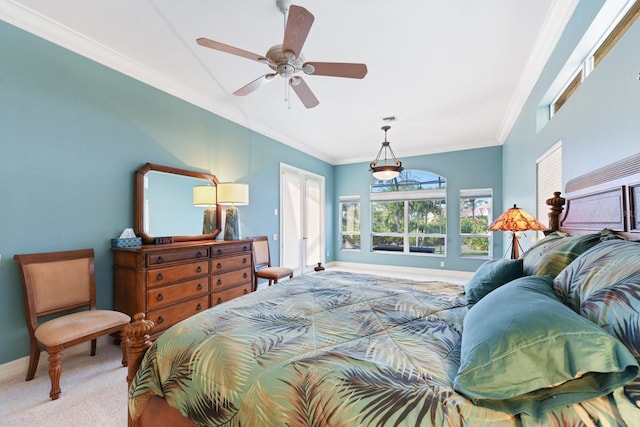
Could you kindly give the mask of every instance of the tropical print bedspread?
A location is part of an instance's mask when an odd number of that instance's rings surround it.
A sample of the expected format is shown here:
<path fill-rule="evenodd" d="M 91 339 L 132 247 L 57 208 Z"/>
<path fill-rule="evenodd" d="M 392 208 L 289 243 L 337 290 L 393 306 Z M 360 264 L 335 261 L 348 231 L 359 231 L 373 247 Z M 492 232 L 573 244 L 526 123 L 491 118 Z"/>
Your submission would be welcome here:
<path fill-rule="evenodd" d="M 617 425 L 615 403 L 612 395 L 545 413 L 542 418 L 532 419 L 526 415 L 514 416 L 476 406 L 453 390 L 452 381 L 458 370 L 462 322 L 467 310 L 462 285 L 433 281 L 418 282 L 333 271 L 326 271 L 297 277 L 207 310 L 176 325 L 159 337 L 147 353 L 130 390 L 129 411 L 134 418 L 140 413 L 151 395 L 161 396 L 195 423 L 204 426 L 448 426 L 595 425 Z"/>

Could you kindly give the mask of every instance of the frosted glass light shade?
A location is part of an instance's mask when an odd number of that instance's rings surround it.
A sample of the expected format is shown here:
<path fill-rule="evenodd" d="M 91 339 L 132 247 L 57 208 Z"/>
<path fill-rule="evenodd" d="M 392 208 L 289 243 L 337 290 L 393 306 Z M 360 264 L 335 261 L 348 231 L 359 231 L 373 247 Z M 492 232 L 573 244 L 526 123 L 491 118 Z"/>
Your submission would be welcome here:
<path fill-rule="evenodd" d="M 209 207 L 216 204 L 217 197 L 216 196 L 216 186 L 193 186 L 193 202 L 194 206 L 199 207 Z"/>

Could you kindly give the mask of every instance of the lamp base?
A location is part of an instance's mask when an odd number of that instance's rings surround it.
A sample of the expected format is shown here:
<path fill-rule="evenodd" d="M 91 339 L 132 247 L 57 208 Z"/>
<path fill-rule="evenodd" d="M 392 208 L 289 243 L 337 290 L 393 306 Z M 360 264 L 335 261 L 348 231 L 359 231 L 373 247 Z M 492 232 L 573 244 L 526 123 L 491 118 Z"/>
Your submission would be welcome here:
<path fill-rule="evenodd" d="M 224 240 L 238 240 L 240 237 L 239 214 L 238 210 L 235 206 L 230 206 L 226 211 L 225 225 L 224 236 Z"/>
<path fill-rule="evenodd" d="M 520 256 L 521 247 L 519 242 L 519 238 L 517 234 L 517 232 L 512 232 L 512 240 L 510 246 L 506 251 L 511 253 L 510 254 L 511 259 L 518 259 Z"/>
<path fill-rule="evenodd" d="M 205 209 L 203 217 L 203 225 L 202 234 L 211 234 L 215 232 L 216 226 L 216 209 L 210 207 Z"/>

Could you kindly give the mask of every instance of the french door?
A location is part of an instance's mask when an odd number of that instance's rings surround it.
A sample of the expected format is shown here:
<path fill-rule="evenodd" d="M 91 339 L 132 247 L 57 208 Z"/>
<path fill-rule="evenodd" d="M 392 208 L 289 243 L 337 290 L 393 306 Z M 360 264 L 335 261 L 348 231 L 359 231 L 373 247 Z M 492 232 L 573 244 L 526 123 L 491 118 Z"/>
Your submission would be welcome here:
<path fill-rule="evenodd" d="M 280 265 L 294 269 L 294 275 L 299 275 L 312 271 L 319 261 L 324 263 L 324 250 L 325 246 L 324 237 L 325 226 L 324 207 L 325 192 L 324 187 L 325 181 L 324 177 L 286 164 L 281 164 L 280 169 L 280 228 L 281 232 L 280 247 Z"/>

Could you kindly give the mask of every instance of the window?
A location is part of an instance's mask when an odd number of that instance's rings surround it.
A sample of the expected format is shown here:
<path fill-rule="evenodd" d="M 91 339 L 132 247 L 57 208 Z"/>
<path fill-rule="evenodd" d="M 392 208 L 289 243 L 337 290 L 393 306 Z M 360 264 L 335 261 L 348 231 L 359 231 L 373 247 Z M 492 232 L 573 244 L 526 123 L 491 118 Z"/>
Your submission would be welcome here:
<path fill-rule="evenodd" d="M 586 78 L 640 16 L 640 0 L 629 1 L 619 10 L 615 9 L 616 5 L 622 2 L 610 2 L 604 5 L 601 12 L 588 32 L 583 39 L 584 44 L 598 35 L 593 33 L 599 29 L 602 30 L 606 23 L 609 27 L 599 39 L 597 43 L 589 45 L 586 49 L 582 46 L 578 46 L 577 50 L 582 52 L 581 60 L 577 69 L 574 68 L 576 63 L 572 61 L 574 71 L 570 80 L 564 87 L 549 107 L 549 118 L 553 116 L 565 103 L 572 95 Z M 592 50 L 585 55 L 588 48 Z M 581 52 L 574 52 L 578 56 Z"/>
<path fill-rule="evenodd" d="M 487 228 L 492 219 L 492 189 L 470 189 L 460 191 L 460 216 L 461 256 L 491 257 L 492 239 L 492 235 Z"/>
<path fill-rule="evenodd" d="M 546 224 L 550 207 L 546 204 L 546 200 L 552 197 L 555 191 L 562 191 L 562 142 L 559 141 L 536 160 L 536 192 L 537 196 L 536 209 L 536 216 L 544 224 Z M 538 232 L 538 239 L 543 236 L 543 232 Z"/>
<path fill-rule="evenodd" d="M 341 248 L 344 250 L 359 250 L 361 246 L 360 239 L 361 239 L 360 230 L 360 199 L 357 195 L 352 197 L 340 197 L 341 236 Z"/>
<path fill-rule="evenodd" d="M 397 179 L 386 181 L 376 181 L 371 186 L 371 209 L 372 251 L 423 254 L 435 254 L 442 255 L 446 254 L 446 178 L 425 171 L 411 170 L 404 170 Z"/>

